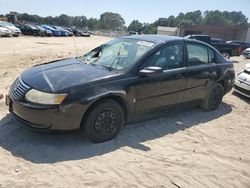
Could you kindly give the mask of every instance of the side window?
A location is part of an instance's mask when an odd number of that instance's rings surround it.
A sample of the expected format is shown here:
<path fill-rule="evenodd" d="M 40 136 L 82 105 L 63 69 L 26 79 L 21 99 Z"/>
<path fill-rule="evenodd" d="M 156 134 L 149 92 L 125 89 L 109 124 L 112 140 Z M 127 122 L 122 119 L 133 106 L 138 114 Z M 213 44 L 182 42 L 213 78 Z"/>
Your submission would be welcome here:
<path fill-rule="evenodd" d="M 188 65 L 190 66 L 206 64 L 210 63 L 207 61 L 209 60 L 208 55 L 208 48 L 205 46 L 198 44 L 187 44 L 188 60 Z"/>
<path fill-rule="evenodd" d="M 208 47 L 209 59 L 209 63 L 216 63 L 215 52 L 215 51 L 209 48 Z"/>
<path fill-rule="evenodd" d="M 164 70 L 166 70 L 178 68 L 182 67 L 183 61 L 183 53 L 182 44 L 176 44 L 172 45 L 169 45 L 160 49 L 160 50 L 150 57 L 146 62 L 143 67 L 155 66 L 160 67 Z"/>

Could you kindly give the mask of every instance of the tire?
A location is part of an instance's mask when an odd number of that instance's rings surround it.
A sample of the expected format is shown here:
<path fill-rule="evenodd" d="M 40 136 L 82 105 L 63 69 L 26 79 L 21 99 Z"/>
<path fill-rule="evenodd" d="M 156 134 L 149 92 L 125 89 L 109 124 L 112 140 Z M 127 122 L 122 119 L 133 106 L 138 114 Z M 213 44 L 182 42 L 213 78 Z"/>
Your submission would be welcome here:
<path fill-rule="evenodd" d="M 222 52 L 223 57 L 227 58 L 225 59 L 230 59 L 230 54 L 227 52 Z"/>
<path fill-rule="evenodd" d="M 111 140 L 117 136 L 120 130 L 124 123 L 124 112 L 121 107 L 116 101 L 112 100 L 106 100 L 99 103 L 93 107 L 87 115 L 83 122 L 81 126 L 81 134 L 85 136 L 88 140 L 94 143 L 100 143 L 105 142 Z"/>
<path fill-rule="evenodd" d="M 221 103 L 222 101 L 223 95 L 224 97 L 224 89 L 222 85 L 218 83 L 211 89 L 211 90 L 204 101 L 202 102 L 201 106 L 204 110 L 209 111 L 213 111 L 217 109 Z"/>

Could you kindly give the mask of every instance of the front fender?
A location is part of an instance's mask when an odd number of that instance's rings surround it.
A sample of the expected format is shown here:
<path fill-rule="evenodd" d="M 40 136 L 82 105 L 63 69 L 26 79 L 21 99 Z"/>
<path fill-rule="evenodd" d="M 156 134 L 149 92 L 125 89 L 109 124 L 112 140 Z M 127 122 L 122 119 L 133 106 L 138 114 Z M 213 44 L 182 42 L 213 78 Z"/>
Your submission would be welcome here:
<path fill-rule="evenodd" d="M 115 96 L 120 97 L 123 99 L 125 99 L 127 93 L 125 92 L 127 91 L 121 90 L 117 91 L 107 91 L 102 93 L 98 93 L 94 95 L 90 96 L 88 96 L 82 99 L 81 102 L 81 103 L 85 104 L 89 103 L 92 103 L 101 99 L 104 98 Z"/>

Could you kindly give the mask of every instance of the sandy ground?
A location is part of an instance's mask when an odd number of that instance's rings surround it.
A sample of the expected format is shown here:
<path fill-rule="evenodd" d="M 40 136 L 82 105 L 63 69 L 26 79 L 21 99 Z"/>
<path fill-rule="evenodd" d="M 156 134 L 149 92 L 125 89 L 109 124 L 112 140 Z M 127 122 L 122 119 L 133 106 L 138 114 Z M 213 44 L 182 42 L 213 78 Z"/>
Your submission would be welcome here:
<path fill-rule="evenodd" d="M 156 119 L 127 126 L 123 129 L 117 138 L 109 142 L 101 144 L 92 144 L 86 141 L 77 133 L 54 135 L 35 133 L 25 129 L 9 115 L 7 109 L 4 105 L 4 99 L 0 100 L 0 187 L 114 187 L 221 187 L 250 187 L 250 109 L 249 100 L 230 93 L 224 97 L 223 103 L 218 110 L 211 112 L 205 112 L 199 108 L 193 108 L 164 116 Z M 21 37 L 19 38 L 0 38 L 1 49 L 0 54 L 0 91 L 6 94 L 12 82 L 23 70 L 35 64 L 62 58 L 76 56 L 74 38 L 47 38 Z M 99 44 L 110 39 L 96 36 L 89 38 L 75 38 L 79 55 Z M 233 58 L 236 72 L 240 71 L 247 62 L 243 57 Z"/>

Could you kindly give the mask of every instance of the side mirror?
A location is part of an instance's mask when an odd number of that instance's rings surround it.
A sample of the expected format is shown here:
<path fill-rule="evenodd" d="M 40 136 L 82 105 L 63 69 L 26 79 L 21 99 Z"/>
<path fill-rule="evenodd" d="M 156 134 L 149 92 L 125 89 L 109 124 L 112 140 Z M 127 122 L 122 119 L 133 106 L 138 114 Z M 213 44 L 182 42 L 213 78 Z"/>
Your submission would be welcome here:
<path fill-rule="evenodd" d="M 161 67 L 151 66 L 152 67 L 147 67 L 139 71 L 139 76 L 142 77 L 147 77 L 156 75 L 160 73 L 163 73 L 163 69 Z"/>

